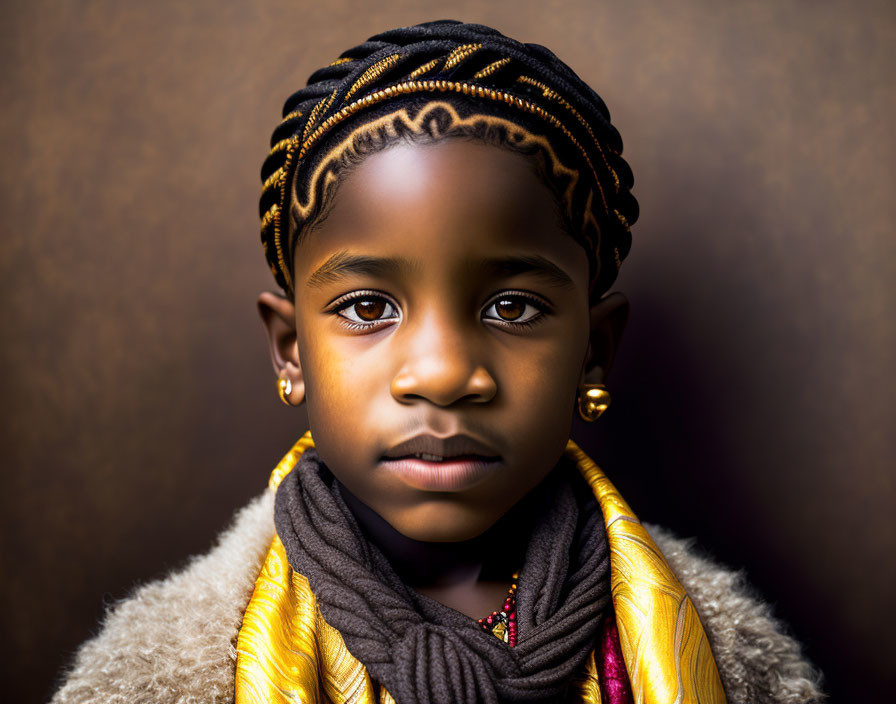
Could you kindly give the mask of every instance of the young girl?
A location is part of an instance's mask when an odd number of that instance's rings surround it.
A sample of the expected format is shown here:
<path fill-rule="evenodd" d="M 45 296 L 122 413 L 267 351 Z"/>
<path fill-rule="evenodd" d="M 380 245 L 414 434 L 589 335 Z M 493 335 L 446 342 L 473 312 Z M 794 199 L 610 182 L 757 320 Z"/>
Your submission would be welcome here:
<path fill-rule="evenodd" d="M 545 47 L 518 43 L 486 27 L 443 21 L 389 31 L 345 52 L 288 100 L 262 172 L 262 244 L 282 294 L 264 293 L 258 298 L 281 398 L 290 407 L 306 403 L 310 428 L 273 471 L 268 491 L 241 512 L 215 549 L 164 581 L 145 586 L 111 612 L 100 635 L 86 644 L 55 701 L 400 702 L 810 702 L 820 698 L 813 672 L 762 605 L 745 594 L 734 575 L 693 554 L 687 545 L 653 528 L 648 532 L 605 476 L 568 437 L 574 412 L 595 421 L 610 403 L 604 384 L 628 313 L 624 296 L 607 293 L 626 254 L 637 211 L 621 141 L 600 98 Z"/>

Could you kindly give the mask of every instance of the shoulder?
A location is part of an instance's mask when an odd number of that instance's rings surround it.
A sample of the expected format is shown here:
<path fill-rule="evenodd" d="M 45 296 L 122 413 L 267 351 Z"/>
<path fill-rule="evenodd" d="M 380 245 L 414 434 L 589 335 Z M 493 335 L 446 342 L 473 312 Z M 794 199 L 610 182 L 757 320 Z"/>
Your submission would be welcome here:
<path fill-rule="evenodd" d="M 821 676 L 802 655 L 799 643 L 788 634 L 784 625 L 773 617 L 771 606 L 760 599 L 750 589 L 742 572 L 729 570 L 699 553 L 692 541 L 679 539 L 660 527 L 645 525 L 649 532 L 686 589 L 700 616 L 710 642 L 730 704 L 749 703 L 802 704 L 823 701 L 820 685 Z"/>
<path fill-rule="evenodd" d="M 52 699 L 52 704 L 70 704 L 100 701 L 110 703 L 165 701 L 195 701 L 218 702 L 232 701 L 234 685 L 235 639 L 261 565 L 274 533 L 273 518 L 273 492 L 266 491 L 237 513 L 232 523 L 209 552 L 193 558 L 185 567 L 160 580 L 142 586 L 108 612 L 98 635 L 81 646 L 61 688 Z"/>
<path fill-rule="evenodd" d="M 273 492 L 266 492 L 237 513 L 231 527 L 221 535 L 213 549 L 162 580 L 144 585 L 108 612 L 98 635 L 81 646 L 60 690 L 53 697 L 53 704 L 72 704 L 90 701 L 114 702 L 189 700 L 216 702 L 232 701 L 233 695 L 236 636 L 262 562 L 273 537 Z M 778 702 L 792 704 L 820 701 L 819 676 L 802 656 L 798 644 L 772 616 L 770 606 L 751 594 L 742 574 L 727 569 L 697 553 L 692 542 L 679 539 L 659 527 L 647 525 L 648 530 L 689 593 L 706 628 L 730 704 Z"/>

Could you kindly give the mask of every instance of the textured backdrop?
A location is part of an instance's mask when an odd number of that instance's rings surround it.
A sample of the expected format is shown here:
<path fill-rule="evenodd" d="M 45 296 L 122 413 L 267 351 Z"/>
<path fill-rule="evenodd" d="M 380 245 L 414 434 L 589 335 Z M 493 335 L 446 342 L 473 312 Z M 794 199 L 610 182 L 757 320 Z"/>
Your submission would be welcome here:
<path fill-rule="evenodd" d="M 94 631 L 104 605 L 205 548 L 237 507 L 263 489 L 271 466 L 306 427 L 303 414 L 280 405 L 254 301 L 258 291 L 272 286 L 257 237 L 258 172 L 283 101 L 313 70 L 378 30 L 446 16 L 493 25 L 513 37 L 549 45 L 604 97 L 623 136 L 642 213 L 617 289 L 628 292 L 634 311 L 610 385 L 615 405 L 598 427 L 575 429 L 641 516 L 693 536 L 721 561 L 743 568 L 824 670 L 835 699 L 877 701 L 894 686 L 889 616 L 894 589 L 894 308 L 894 58 L 896 11 L 892 2 L 596 2 L 325 2 L 33 2 L 3 2 L 0 26 L 0 127 L 3 139 L 0 266 L 2 298 L 2 679 L 8 701 L 41 702 L 78 643 Z"/>

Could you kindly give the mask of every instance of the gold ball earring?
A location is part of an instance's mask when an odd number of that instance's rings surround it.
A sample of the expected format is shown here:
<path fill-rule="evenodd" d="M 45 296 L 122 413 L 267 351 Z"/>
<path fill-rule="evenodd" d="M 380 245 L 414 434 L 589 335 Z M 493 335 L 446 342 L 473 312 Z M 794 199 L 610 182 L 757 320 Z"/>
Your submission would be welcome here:
<path fill-rule="evenodd" d="M 292 405 L 288 397 L 292 390 L 291 380 L 287 378 L 280 378 L 277 382 L 278 395 L 285 405 Z"/>
<path fill-rule="evenodd" d="M 586 384 L 578 397 L 578 408 L 581 418 L 587 422 L 594 422 L 606 411 L 610 404 L 611 398 L 609 393 L 603 384 Z"/>

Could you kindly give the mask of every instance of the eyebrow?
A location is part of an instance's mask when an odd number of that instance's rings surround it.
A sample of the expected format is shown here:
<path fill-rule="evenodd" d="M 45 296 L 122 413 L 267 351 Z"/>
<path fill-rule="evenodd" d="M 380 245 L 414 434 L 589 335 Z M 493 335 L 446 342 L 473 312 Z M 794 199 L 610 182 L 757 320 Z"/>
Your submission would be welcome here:
<path fill-rule="evenodd" d="M 335 282 L 352 275 L 383 277 L 393 276 L 403 269 L 414 269 L 414 265 L 410 260 L 400 257 L 377 257 L 351 254 L 344 250 L 331 256 L 316 270 L 310 276 L 306 282 L 306 286 L 317 288 Z M 574 283 L 568 274 L 555 264 L 543 256 L 535 254 L 509 256 L 486 260 L 481 263 L 471 262 L 472 266 L 479 268 L 490 278 L 506 278 L 527 274 L 540 278 L 548 284 L 561 288 L 574 288 Z"/>
<path fill-rule="evenodd" d="M 317 288 L 340 280 L 353 274 L 370 276 L 385 277 L 396 274 L 402 269 L 410 269 L 414 268 L 410 260 L 400 257 L 376 257 L 351 254 L 344 250 L 329 257 L 306 281 L 306 286 Z"/>
<path fill-rule="evenodd" d="M 524 274 L 531 274 L 551 285 L 561 288 L 574 288 L 575 284 L 571 278 L 565 271 L 543 256 L 534 254 L 503 257 L 488 260 L 482 265 L 489 276 L 506 278 Z"/>

